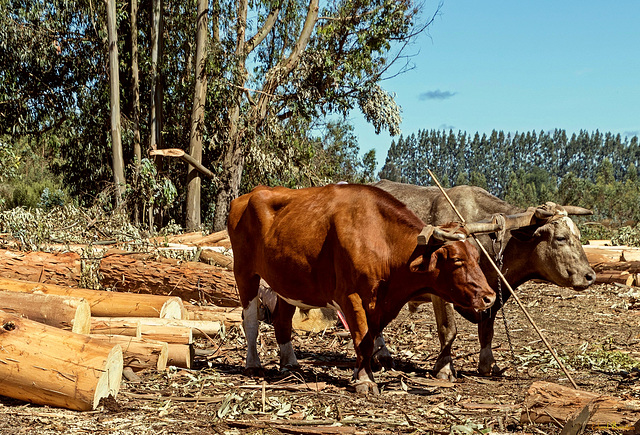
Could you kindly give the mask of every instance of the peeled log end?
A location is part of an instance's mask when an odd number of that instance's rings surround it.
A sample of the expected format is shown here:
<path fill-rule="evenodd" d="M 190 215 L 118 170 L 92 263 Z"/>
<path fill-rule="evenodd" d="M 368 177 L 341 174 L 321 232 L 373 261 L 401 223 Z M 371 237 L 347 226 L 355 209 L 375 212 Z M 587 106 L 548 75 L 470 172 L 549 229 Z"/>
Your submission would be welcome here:
<path fill-rule="evenodd" d="M 173 297 L 166 301 L 162 306 L 159 317 L 165 319 L 178 319 L 176 320 L 186 319 L 188 316 L 186 309 L 183 304 L 182 299 L 178 297 Z"/>
<path fill-rule="evenodd" d="M 121 382 L 123 364 L 121 347 L 102 343 L 83 335 L 70 332 L 0 311 L 0 394 L 9 397 L 33 403 L 83 411 L 95 409 L 103 397 L 116 396 Z"/>
<path fill-rule="evenodd" d="M 72 332 L 80 334 L 87 334 L 90 332 L 91 324 L 91 310 L 89 302 L 84 299 L 83 298 L 76 308 L 76 313 L 73 322 Z"/>
<path fill-rule="evenodd" d="M 99 404 L 101 399 L 109 397 L 109 396 L 116 397 L 122 380 L 123 362 L 123 355 L 121 345 L 114 345 L 105 360 L 103 368 L 95 389 L 92 409 L 96 409 Z"/>

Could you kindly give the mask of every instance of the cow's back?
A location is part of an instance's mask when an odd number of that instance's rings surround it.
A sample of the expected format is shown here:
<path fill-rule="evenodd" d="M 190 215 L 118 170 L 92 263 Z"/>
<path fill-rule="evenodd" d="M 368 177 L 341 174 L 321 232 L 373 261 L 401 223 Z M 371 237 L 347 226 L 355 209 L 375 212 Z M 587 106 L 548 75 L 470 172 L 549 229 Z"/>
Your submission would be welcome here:
<path fill-rule="evenodd" d="M 418 186 L 385 180 L 372 184 L 390 193 L 401 201 L 421 219 L 425 222 L 432 225 L 441 225 L 448 222 L 460 220 L 455 212 L 438 187 L 434 186 Z M 481 220 L 489 217 L 495 213 L 504 213 L 508 214 L 517 213 L 523 210 L 492 195 L 485 190 L 476 186 L 463 185 L 445 189 L 450 198 L 466 221 L 472 222 Z"/>
<path fill-rule="evenodd" d="M 371 266 L 379 264 L 381 268 L 388 267 L 390 261 L 409 256 L 415 245 L 414 240 L 424 224 L 400 202 L 392 196 L 376 188 L 360 185 L 332 185 L 323 187 L 294 190 L 279 187 L 275 188 L 259 187 L 231 202 L 228 228 L 236 259 L 235 266 L 247 275 L 255 274 L 260 276 L 283 297 L 294 299 L 299 296 L 300 289 L 308 289 L 305 303 L 310 306 L 324 306 L 332 300 L 336 282 L 348 286 L 365 276 L 370 280 L 385 274 L 384 270 L 372 271 Z M 389 252 L 391 245 L 395 250 L 402 249 L 410 252 Z"/>

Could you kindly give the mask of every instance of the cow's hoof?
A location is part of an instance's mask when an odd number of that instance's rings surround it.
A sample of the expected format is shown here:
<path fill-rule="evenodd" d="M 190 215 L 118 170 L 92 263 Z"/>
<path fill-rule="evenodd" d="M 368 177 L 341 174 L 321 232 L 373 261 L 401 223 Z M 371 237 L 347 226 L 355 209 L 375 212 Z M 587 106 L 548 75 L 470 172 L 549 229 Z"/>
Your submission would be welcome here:
<path fill-rule="evenodd" d="M 391 370 L 396 368 L 395 363 L 393 357 L 384 355 L 374 355 L 373 360 L 373 366 L 375 367 L 376 371 L 380 369 Z"/>
<path fill-rule="evenodd" d="M 456 373 L 452 363 L 448 363 L 440 368 L 434 368 L 435 374 L 435 378 L 438 379 L 447 381 L 452 382 L 456 382 L 457 378 L 456 377 Z"/>
<path fill-rule="evenodd" d="M 377 384 L 373 382 L 369 381 L 355 381 L 355 389 L 356 393 L 361 394 L 367 394 L 372 393 L 370 394 L 380 395 L 379 390 Z"/>
<path fill-rule="evenodd" d="M 491 372 L 492 376 L 502 376 L 504 372 L 509 368 L 507 367 L 503 367 L 505 368 L 500 369 L 497 364 L 495 365 L 493 365 L 492 370 Z"/>
<path fill-rule="evenodd" d="M 295 372 L 300 371 L 301 367 L 299 364 L 291 365 L 293 364 L 286 364 L 288 365 L 281 366 L 279 371 L 282 373 Z"/>
<path fill-rule="evenodd" d="M 489 366 L 478 367 L 478 373 L 482 376 L 486 377 L 493 376 L 502 376 L 504 372 L 509 368 L 507 367 L 501 369 L 497 364 L 493 364 Z"/>
<path fill-rule="evenodd" d="M 244 369 L 244 372 L 245 376 L 252 377 L 257 377 L 261 378 L 264 377 L 265 372 L 263 368 L 261 367 L 248 367 Z"/>

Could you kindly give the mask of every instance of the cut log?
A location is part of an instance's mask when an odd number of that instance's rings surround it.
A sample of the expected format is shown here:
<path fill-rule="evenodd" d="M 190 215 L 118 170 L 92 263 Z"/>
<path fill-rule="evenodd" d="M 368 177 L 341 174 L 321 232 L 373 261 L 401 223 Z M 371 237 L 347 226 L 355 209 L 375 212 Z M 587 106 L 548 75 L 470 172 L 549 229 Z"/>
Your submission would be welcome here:
<path fill-rule="evenodd" d="M 0 291 L 0 310 L 55 327 L 71 331 L 75 333 L 85 334 L 89 333 L 91 312 L 89 303 L 85 299 L 65 296 L 24 293 L 18 292 Z"/>
<path fill-rule="evenodd" d="M 122 377 L 123 363 L 121 345 L 111 345 L 102 343 L 87 336 L 66 331 L 0 311 L 0 380 L 0 394 L 9 397 L 33 403 L 84 411 L 95 409 L 102 398 L 117 395 Z"/>
<path fill-rule="evenodd" d="M 168 343 L 168 358 L 167 365 L 172 366 L 183 368 L 191 369 L 193 362 L 195 353 L 194 349 L 192 345 L 178 344 L 174 344 Z"/>
<path fill-rule="evenodd" d="M 115 321 L 111 318 L 99 318 L 92 317 L 90 320 L 91 323 L 90 334 L 115 335 L 120 335 L 141 338 L 141 329 L 140 322 L 124 321 Z"/>
<path fill-rule="evenodd" d="M 597 264 L 592 266 L 596 272 L 603 272 L 609 270 L 625 271 L 629 273 L 640 273 L 640 261 L 630 261 L 628 262 L 616 262 Z"/>
<path fill-rule="evenodd" d="M 209 246 L 224 246 L 229 241 L 228 234 L 226 230 L 215 232 L 205 236 L 200 232 L 194 232 L 164 237 L 157 237 L 150 240 L 160 245 L 167 243 L 176 243 L 200 247 Z"/>
<path fill-rule="evenodd" d="M 596 283 L 618 283 L 630 286 L 634 285 L 635 283 L 636 274 L 631 274 L 626 271 L 608 270 L 604 270 L 596 273 Z"/>
<path fill-rule="evenodd" d="M 227 270 L 197 262 L 180 262 L 176 260 L 165 259 L 161 261 L 143 260 L 124 255 L 106 255 L 100 263 L 101 283 L 105 286 L 116 290 L 137 293 L 147 293 L 177 296 L 186 301 L 195 300 L 222 306 L 236 306 L 240 305 L 233 274 Z"/>
<path fill-rule="evenodd" d="M 640 249 L 636 249 L 630 248 L 629 249 L 625 249 L 622 251 L 621 260 L 623 262 L 636 262 L 640 261 Z"/>
<path fill-rule="evenodd" d="M 229 270 L 233 270 L 233 257 L 224 254 L 216 251 L 212 249 L 203 249 L 200 254 L 199 261 L 212 265 L 228 269 Z"/>
<path fill-rule="evenodd" d="M 33 282 L 15 280 L 15 279 L 0 278 L 0 290 L 38 294 L 36 293 L 77 297 L 85 299 L 90 303 L 92 316 L 105 316 L 122 317 L 126 316 L 147 317 L 182 318 L 186 315 L 181 298 L 166 296 L 93 290 Z"/>
<path fill-rule="evenodd" d="M 522 423 L 554 423 L 558 421 L 564 423 L 575 413 L 581 410 L 588 404 L 593 401 L 596 406 L 595 411 L 591 417 L 589 423 L 591 425 L 610 427 L 615 424 L 618 428 L 622 426 L 632 427 L 640 418 L 640 400 L 625 400 L 610 396 L 605 396 L 590 392 L 577 390 L 549 382 L 537 381 L 532 384 L 527 393 L 521 417 Z"/>
<path fill-rule="evenodd" d="M 193 330 L 188 327 L 154 325 L 147 325 L 141 324 L 140 329 L 141 337 L 166 342 L 170 344 L 193 344 Z"/>
<path fill-rule="evenodd" d="M 124 367 L 129 367 L 136 371 L 151 368 L 161 371 L 166 370 L 168 355 L 168 343 L 144 338 L 138 338 L 129 336 L 117 335 L 92 334 L 91 337 L 102 342 L 114 345 L 119 344 L 122 349 Z"/>
<path fill-rule="evenodd" d="M 184 306 L 187 313 L 187 319 L 190 320 L 215 321 L 224 323 L 227 326 L 237 326 L 242 324 L 242 309 L 239 307 L 232 307 L 200 306 L 189 304 L 185 304 Z"/>
<path fill-rule="evenodd" d="M 228 234 L 226 230 L 222 230 L 208 235 L 199 240 L 192 242 L 197 246 L 218 246 L 229 247 L 230 245 Z"/>
<path fill-rule="evenodd" d="M 612 242 L 609 238 L 608 240 L 588 240 L 588 246 L 612 246 Z"/>
<path fill-rule="evenodd" d="M 605 263 L 616 262 L 620 261 L 623 250 L 621 249 L 612 250 L 597 246 L 587 246 L 583 246 L 588 262 L 592 265 L 601 263 Z"/>
<path fill-rule="evenodd" d="M 75 287 L 80 285 L 82 276 L 81 259 L 79 255 L 75 253 L 56 254 L 41 252 L 27 252 L 4 250 L 0 250 L 0 276 L 10 278 L 21 280 Z"/>
<path fill-rule="evenodd" d="M 166 319 L 143 317 L 138 318 L 128 317 L 119 318 L 97 317 L 93 317 L 92 321 L 97 322 L 102 322 L 106 323 L 110 322 L 114 322 L 120 325 L 125 325 L 130 322 L 132 326 L 134 326 L 139 324 L 143 326 L 172 327 L 185 328 L 189 328 L 193 330 L 193 335 L 200 337 L 207 335 L 211 336 L 216 334 L 220 331 L 221 325 L 221 321 L 195 320 L 188 320 Z M 142 332 L 144 335 L 144 327 Z"/>
<path fill-rule="evenodd" d="M 102 286 L 116 291 L 171 296 L 177 296 L 186 301 L 193 300 L 206 303 L 213 303 L 220 306 L 240 306 L 233 274 L 228 270 L 198 262 L 182 262 L 170 259 L 153 259 L 148 254 L 144 260 L 141 255 L 123 255 L 107 253 L 100 262 L 99 271 L 101 278 L 100 282 Z M 76 254 L 18 253 L 11 251 L 0 251 L 0 277 L 73 287 L 77 287 L 81 281 L 80 268 L 80 257 Z"/>

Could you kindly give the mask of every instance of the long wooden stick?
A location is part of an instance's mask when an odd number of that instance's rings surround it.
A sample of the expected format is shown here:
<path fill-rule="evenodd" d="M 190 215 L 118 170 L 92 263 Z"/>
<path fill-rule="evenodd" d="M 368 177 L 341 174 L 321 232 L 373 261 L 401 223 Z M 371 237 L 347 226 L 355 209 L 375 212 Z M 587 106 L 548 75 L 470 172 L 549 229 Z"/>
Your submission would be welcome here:
<path fill-rule="evenodd" d="M 474 234 L 471 235 L 490 263 L 497 273 L 500 278 L 512 295 L 539 336 L 551 354 L 568 378 L 575 390 L 579 389 L 577 385 L 570 374 L 540 330 L 508 282 L 487 251 Z M 466 222 L 464 218 L 430 169 L 426 169 L 447 200 L 463 224 Z"/>

